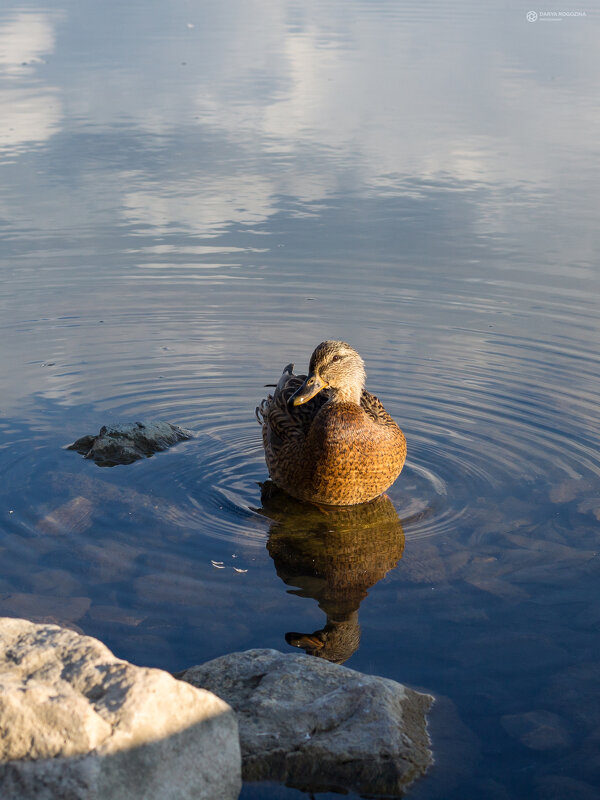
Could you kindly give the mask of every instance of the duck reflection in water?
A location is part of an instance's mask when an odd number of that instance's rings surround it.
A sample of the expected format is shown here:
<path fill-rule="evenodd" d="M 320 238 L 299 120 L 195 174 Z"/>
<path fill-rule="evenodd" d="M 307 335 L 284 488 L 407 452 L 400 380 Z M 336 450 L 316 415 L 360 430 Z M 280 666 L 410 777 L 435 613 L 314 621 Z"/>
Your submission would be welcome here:
<path fill-rule="evenodd" d="M 293 593 L 299 596 L 314 598 L 326 615 L 327 623 L 323 628 L 310 633 L 288 632 L 285 637 L 288 644 L 304 649 L 306 653 L 340 664 L 344 662 L 358 649 L 360 638 L 358 609 L 369 588 L 383 578 L 397 563 L 402 556 L 404 547 L 404 532 L 396 510 L 388 497 L 383 495 L 368 503 L 347 507 L 322 507 L 297 501 L 278 488 L 270 480 L 262 484 L 260 513 L 272 520 L 267 547 L 274 562 L 277 573 L 284 583 L 297 588 Z"/>

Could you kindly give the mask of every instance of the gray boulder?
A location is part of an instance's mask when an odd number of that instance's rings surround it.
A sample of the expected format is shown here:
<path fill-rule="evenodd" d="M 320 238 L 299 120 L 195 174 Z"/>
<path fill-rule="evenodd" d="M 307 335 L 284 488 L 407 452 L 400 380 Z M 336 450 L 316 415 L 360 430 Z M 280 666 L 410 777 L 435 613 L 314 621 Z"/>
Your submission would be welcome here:
<path fill-rule="evenodd" d="M 131 800 L 154 798 L 169 800 L 235 800 L 241 788 L 241 760 L 236 718 L 230 707 L 216 696 L 176 680 L 165 671 L 138 667 L 116 658 L 101 642 L 54 625 L 36 624 L 20 619 L 0 618 L 0 797 L 4 800 Z"/>
<path fill-rule="evenodd" d="M 190 431 L 167 422 L 155 421 L 140 421 L 101 427 L 98 436 L 88 435 L 80 438 L 65 449 L 78 451 L 88 459 L 93 459 L 99 466 L 114 466 L 120 464 L 128 464 L 166 449 L 179 442 L 193 438 Z"/>
<path fill-rule="evenodd" d="M 178 674 L 181 679 L 214 692 L 227 701 L 238 714 L 244 781 L 266 780 L 284 782 L 289 786 L 312 791 L 353 791 L 370 795 L 400 795 L 411 782 L 424 773 L 432 760 L 424 717 L 434 698 L 410 689 L 392 680 L 363 674 L 307 655 L 283 654 L 274 650 L 252 650 L 226 655 Z"/>

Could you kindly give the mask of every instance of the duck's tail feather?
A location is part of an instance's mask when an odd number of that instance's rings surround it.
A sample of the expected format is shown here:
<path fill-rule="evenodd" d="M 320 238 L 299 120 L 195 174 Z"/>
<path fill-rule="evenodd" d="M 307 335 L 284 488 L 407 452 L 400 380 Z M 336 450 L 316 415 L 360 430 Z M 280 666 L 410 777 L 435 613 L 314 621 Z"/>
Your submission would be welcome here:
<path fill-rule="evenodd" d="M 293 369 L 295 364 L 291 363 L 285 367 L 277 384 L 267 384 L 266 388 L 274 387 L 275 390 L 272 396 L 270 393 L 266 398 L 262 400 L 255 410 L 255 415 L 259 424 L 262 425 L 265 423 L 267 415 L 273 403 L 280 404 L 282 399 L 283 391 L 290 377 L 294 377 Z"/>

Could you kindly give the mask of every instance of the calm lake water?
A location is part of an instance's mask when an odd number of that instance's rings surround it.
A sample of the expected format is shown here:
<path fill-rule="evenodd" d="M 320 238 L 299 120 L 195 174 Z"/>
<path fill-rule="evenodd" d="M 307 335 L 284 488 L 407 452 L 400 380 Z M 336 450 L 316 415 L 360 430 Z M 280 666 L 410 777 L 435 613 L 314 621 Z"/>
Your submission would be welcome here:
<path fill-rule="evenodd" d="M 0 614 L 66 623 L 103 640 L 120 658 L 175 671 L 234 650 L 265 646 L 291 652 L 289 633 L 324 631 L 324 654 L 360 671 L 392 677 L 438 697 L 429 723 L 437 765 L 410 791 L 414 800 L 465 800 L 527 798 L 591 800 L 600 796 L 599 624 L 600 438 L 600 147 L 598 13 L 567 1 L 559 8 L 587 14 L 528 22 L 524 5 L 370 0 L 185 2 L 8 2 L 0 10 L 0 376 Z M 368 383 L 407 434 L 408 464 L 373 518 L 360 511 L 326 515 L 260 499 L 266 472 L 254 407 L 290 360 L 303 372 L 314 346 L 325 338 L 345 338 L 366 360 Z M 63 447 L 104 424 L 145 418 L 171 421 L 195 430 L 194 440 L 128 467 L 100 468 Z M 302 798 L 296 789 L 247 785 L 242 798 Z"/>

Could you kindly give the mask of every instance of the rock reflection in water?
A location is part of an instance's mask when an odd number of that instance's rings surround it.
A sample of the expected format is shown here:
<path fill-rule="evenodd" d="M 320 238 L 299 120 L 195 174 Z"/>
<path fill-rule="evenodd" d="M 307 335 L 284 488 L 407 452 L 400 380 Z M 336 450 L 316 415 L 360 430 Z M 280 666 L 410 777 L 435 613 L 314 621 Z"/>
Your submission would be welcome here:
<path fill-rule="evenodd" d="M 369 588 L 383 578 L 401 559 L 404 548 L 404 532 L 398 515 L 390 499 L 384 495 L 369 503 L 348 507 L 321 507 L 296 501 L 267 480 L 262 486 L 260 513 L 272 520 L 267 547 L 274 562 L 278 576 L 287 584 L 297 588 L 294 594 L 315 599 L 328 618 L 322 629 L 310 633 L 288 632 L 285 638 L 289 644 L 304 649 L 306 653 L 342 664 L 358 649 L 360 638 L 358 609 Z"/>

